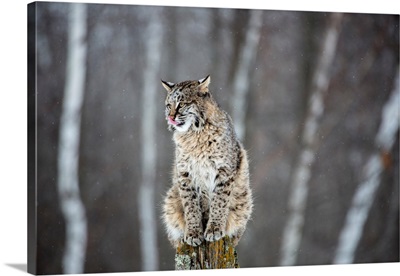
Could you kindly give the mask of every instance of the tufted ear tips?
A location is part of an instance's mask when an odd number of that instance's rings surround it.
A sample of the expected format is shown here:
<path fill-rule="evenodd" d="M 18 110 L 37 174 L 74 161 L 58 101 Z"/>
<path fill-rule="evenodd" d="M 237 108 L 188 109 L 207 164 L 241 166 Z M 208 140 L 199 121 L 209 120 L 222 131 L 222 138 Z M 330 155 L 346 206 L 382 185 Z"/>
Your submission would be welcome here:
<path fill-rule="evenodd" d="M 172 88 L 175 84 L 174 83 L 165 81 L 161 79 L 161 82 L 163 86 L 167 91 L 168 93 L 172 91 Z"/>
<path fill-rule="evenodd" d="M 204 78 L 199 80 L 198 83 L 199 81 L 199 91 L 205 94 L 209 92 L 208 86 L 209 86 L 211 78 L 210 79 L 210 75 L 208 75 L 208 76 Z"/>

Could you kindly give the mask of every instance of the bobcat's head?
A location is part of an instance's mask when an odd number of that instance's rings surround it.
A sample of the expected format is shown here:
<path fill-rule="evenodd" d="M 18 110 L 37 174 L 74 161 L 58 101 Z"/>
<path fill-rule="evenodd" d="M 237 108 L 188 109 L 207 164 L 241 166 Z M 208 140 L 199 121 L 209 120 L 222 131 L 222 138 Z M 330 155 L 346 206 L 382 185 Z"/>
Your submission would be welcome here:
<path fill-rule="evenodd" d="M 166 107 L 165 112 L 166 119 L 168 123 L 168 129 L 172 131 L 176 130 L 179 132 L 185 132 L 192 128 L 194 130 L 199 130 L 205 122 L 204 113 L 204 99 L 210 97 L 208 86 L 210 82 L 210 75 L 205 78 L 197 81 L 185 81 L 177 84 L 161 80 L 162 84 L 168 93 L 165 102 Z"/>

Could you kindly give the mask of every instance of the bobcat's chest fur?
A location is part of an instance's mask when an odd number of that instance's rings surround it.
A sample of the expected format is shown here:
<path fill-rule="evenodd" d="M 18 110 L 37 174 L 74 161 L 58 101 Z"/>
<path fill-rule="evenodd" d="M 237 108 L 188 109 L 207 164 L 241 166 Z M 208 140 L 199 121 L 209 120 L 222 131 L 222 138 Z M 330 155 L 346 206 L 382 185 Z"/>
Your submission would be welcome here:
<path fill-rule="evenodd" d="M 215 187 L 215 179 L 217 172 L 215 164 L 209 160 L 205 158 L 200 158 L 196 159 L 191 157 L 188 161 L 188 167 L 189 175 L 191 175 L 194 185 L 198 191 L 208 191 L 209 193 L 213 191 Z"/>
<path fill-rule="evenodd" d="M 221 154 L 218 153 L 218 148 L 216 139 L 210 141 L 206 138 L 200 137 L 205 134 L 198 134 L 191 137 L 177 137 L 175 138 L 177 145 L 177 158 L 176 162 L 178 171 L 183 171 L 188 172 L 189 176 L 192 180 L 192 185 L 194 185 L 198 193 L 205 193 L 205 195 L 211 194 L 215 187 L 215 179 L 218 173 L 218 168 L 221 164 Z"/>

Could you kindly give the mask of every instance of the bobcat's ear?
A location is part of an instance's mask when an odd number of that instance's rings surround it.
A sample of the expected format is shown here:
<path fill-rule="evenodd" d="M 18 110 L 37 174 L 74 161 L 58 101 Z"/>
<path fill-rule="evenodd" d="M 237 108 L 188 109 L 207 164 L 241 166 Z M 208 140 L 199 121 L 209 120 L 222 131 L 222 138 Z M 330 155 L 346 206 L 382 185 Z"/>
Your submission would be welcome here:
<path fill-rule="evenodd" d="M 168 82 L 161 80 L 161 82 L 164 88 L 166 89 L 168 93 L 172 91 L 172 88 L 175 84 L 171 82 Z"/>
<path fill-rule="evenodd" d="M 210 75 L 208 75 L 208 76 L 202 79 L 201 79 L 197 82 L 199 82 L 198 88 L 199 86 L 199 91 L 203 94 L 205 94 L 209 92 L 208 85 L 209 87 L 210 81 Z"/>

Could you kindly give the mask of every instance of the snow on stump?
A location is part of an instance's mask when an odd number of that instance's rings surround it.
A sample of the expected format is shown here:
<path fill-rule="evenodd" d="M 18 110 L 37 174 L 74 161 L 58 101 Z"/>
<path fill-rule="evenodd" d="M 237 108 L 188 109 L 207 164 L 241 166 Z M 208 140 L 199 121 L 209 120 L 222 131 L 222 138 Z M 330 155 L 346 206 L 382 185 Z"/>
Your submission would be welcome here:
<path fill-rule="evenodd" d="M 182 242 L 177 248 L 175 258 L 175 270 L 186 270 L 209 269 L 232 268 L 239 268 L 238 260 L 236 250 L 233 246 L 231 239 L 226 235 L 224 238 L 214 242 L 203 241 L 201 245 L 194 247 Z"/>

